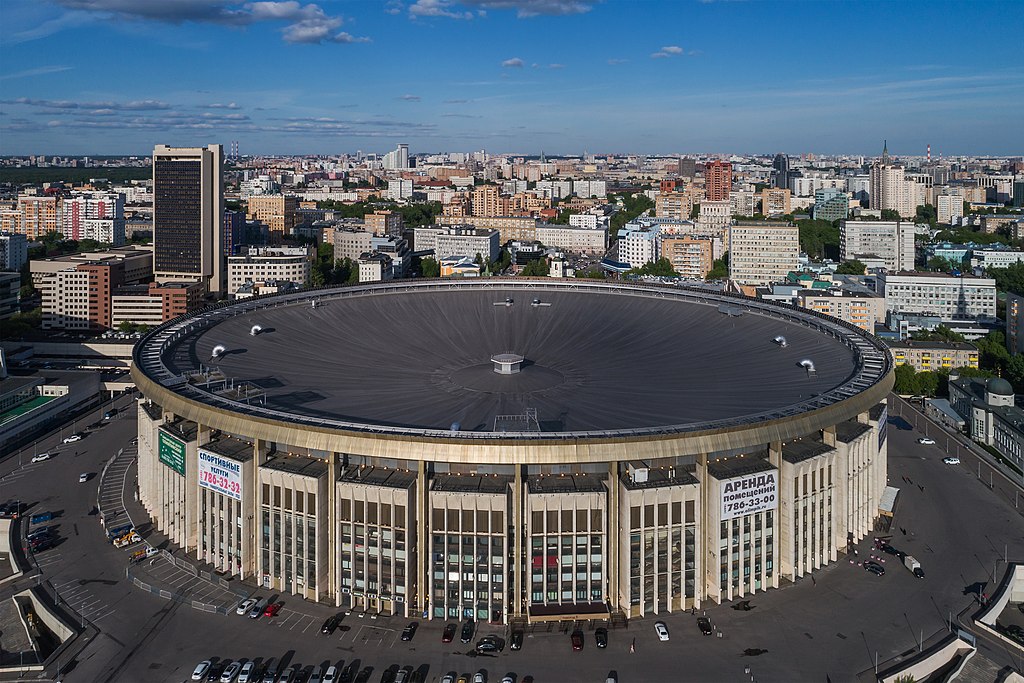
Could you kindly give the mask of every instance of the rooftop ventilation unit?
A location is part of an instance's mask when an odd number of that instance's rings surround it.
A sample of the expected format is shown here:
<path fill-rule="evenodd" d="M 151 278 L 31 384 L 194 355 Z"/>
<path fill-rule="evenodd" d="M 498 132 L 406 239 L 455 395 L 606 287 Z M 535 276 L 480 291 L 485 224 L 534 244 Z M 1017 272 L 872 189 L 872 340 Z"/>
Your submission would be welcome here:
<path fill-rule="evenodd" d="M 787 345 L 787 339 L 783 336 L 776 336 L 773 340 L 773 342 L 781 347 L 785 348 Z"/>
<path fill-rule="evenodd" d="M 799 362 L 800 366 L 806 370 L 808 374 L 816 373 L 815 365 L 810 359 L 804 359 Z"/>
<path fill-rule="evenodd" d="M 531 306 L 536 307 L 544 307 L 551 306 L 551 303 L 546 302 L 542 302 L 540 298 L 534 298 L 531 303 Z"/>
<path fill-rule="evenodd" d="M 213 349 L 210 356 L 214 359 L 217 359 L 221 357 L 225 354 L 227 350 L 225 346 L 218 344 Z"/>
<path fill-rule="evenodd" d="M 254 337 L 261 333 L 263 329 L 259 324 L 251 326 L 250 335 Z"/>
<path fill-rule="evenodd" d="M 510 307 L 514 304 L 514 300 L 512 297 L 508 297 L 502 302 L 494 302 L 493 305 L 496 306 L 501 306 Z"/>

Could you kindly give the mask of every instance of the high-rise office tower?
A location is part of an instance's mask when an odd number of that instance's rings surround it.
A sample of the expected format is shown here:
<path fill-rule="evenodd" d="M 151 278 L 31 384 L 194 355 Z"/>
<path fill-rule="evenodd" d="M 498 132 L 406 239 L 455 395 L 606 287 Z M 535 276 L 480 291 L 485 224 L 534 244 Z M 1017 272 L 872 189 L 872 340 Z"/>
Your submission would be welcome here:
<path fill-rule="evenodd" d="M 154 274 L 157 281 L 194 279 L 205 282 L 211 294 L 222 294 L 226 288 L 226 266 L 223 239 L 224 211 L 223 184 L 223 149 L 221 145 L 193 148 L 179 148 L 156 145 L 153 154 L 153 214 Z"/>
<path fill-rule="evenodd" d="M 883 148 L 882 160 L 873 162 L 870 171 L 870 193 L 869 198 L 870 208 L 882 210 L 893 210 L 898 212 L 900 216 L 909 217 L 914 216 L 914 209 L 908 196 L 908 186 L 906 181 L 904 168 L 891 163 L 886 143 Z"/>
<path fill-rule="evenodd" d="M 773 164 L 774 188 L 788 189 L 789 163 L 788 158 L 785 154 L 779 153 L 774 157 Z"/>
<path fill-rule="evenodd" d="M 731 163 L 720 161 L 714 161 L 706 163 L 704 172 L 705 178 L 705 189 L 706 199 L 710 201 L 722 201 L 729 200 L 732 183 L 732 172 Z"/>
<path fill-rule="evenodd" d="M 408 169 L 410 166 L 408 145 L 401 142 L 396 149 L 386 154 L 383 159 L 382 164 L 383 168 L 389 170 Z"/>

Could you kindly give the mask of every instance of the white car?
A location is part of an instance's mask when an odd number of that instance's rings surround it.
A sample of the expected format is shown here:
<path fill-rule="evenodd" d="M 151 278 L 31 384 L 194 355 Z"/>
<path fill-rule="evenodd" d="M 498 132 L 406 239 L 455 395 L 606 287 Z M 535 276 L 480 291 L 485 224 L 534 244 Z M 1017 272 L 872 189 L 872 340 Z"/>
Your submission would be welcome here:
<path fill-rule="evenodd" d="M 62 443 L 67 444 L 73 443 L 81 440 L 82 436 L 79 434 L 74 434 L 70 436 L 63 439 Z"/>
<path fill-rule="evenodd" d="M 79 476 L 79 483 L 84 483 L 88 482 L 89 478 L 89 473 L 81 473 Z"/>
<path fill-rule="evenodd" d="M 255 669 L 255 663 L 252 661 L 247 661 L 241 668 L 238 678 L 238 683 L 255 683 L 253 676 Z"/>
<path fill-rule="evenodd" d="M 668 630 L 664 622 L 659 621 L 655 623 L 655 629 L 657 634 L 660 641 L 667 641 L 670 639 Z"/>
<path fill-rule="evenodd" d="M 474 674 L 473 683 L 486 683 L 486 674 L 482 669 Z"/>
<path fill-rule="evenodd" d="M 253 598 L 249 598 L 244 600 L 240 603 L 236 609 L 236 615 L 246 615 L 249 611 L 257 603 L 257 599 Z"/>
<path fill-rule="evenodd" d="M 327 668 L 322 679 L 323 683 L 337 683 L 338 674 L 337 667 L 332 665 Z"/>
<path fill-rule="evenodd" d="M 449 672 L 441 679 L 440 683 L 455 683 L 456 678 L 454 673 Z"/>
<path fill-rule="evenodd" d="M 51 458 L 50 453 L 40 453 L 32 457 L 31 462 L 33 463 L 42 462 L 47 460 Z"/>
<path fill-rule="evenodd" d="M 241 663 L 236 661 L 229 664 L 225 669 L 220 678 L 220 683 L 232 683 L 242 667 Z"/>
<path fill-rule="evenodd" d="M 962 463 L 958 457 L 951 456 L 943 459 L 943 462 L 948 465 L 958 465 Z"/>
<path fill-rule="evenodd" d="M 207 660 L 204 660 L 197 665 L 191 675 L 191 680 L 196 681 L 200 681 L 204 680 L 211 666 L 211 661 Z"/>
<path fill-rule="evenodd" d="M 936 442 L 930 438 L 925 437 L 917 439 L 917 443 L 924 445 L 935 445 Z"/>
<path fill-rule="evenodd" d="M 508 675 L 503 678 L 502 677 L 501 683 L 515 683 L 515 679 L 512 676 Z"/>

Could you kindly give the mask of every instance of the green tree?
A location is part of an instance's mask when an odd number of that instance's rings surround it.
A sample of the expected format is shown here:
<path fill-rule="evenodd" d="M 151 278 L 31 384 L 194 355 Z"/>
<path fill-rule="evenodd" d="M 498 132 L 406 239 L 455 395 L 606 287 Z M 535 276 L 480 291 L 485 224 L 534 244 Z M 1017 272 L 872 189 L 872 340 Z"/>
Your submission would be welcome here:
<path fill-rule="evenodd" d="M 978 348 L 980 368 L 1000 376 L 1005 376 L 1010 354 L 1006 347 L 1005 336 L 1002 331 L 994 331 L 972 343 Z"/>
<path fill-rule="evenodd" d="M 917 394 L 932 397 L 936 396 L 940 393 L 941 380 L 940 373 L 929 371 L 924 371 L 916 374 L 915 381 L 917 385 Z"/>
<path fill-rule="evenodd" d="M 1011 265 L 1005 268 L 992 268 L 986 270 L 987 274 L 996 281 L 997 290 L 1002 291 L 1008 291 L 1019 295 L 1024 293 L 1024 263 L 1020 262 Z"/>
<path fill-rule="evenodd" d="M 913 333 L 912 339 L 918 341 L 966 342 L 966 338 L 961 334 L 944 325 L 939 325 L 933 330 L 921 330 Z"/>
<path fill-rule="evenodd" d="M 1007 361 L 1006 366 L 1006 378 L 1014 388 L 1014 391 L 1018 393 L 1024 393 L 1024 353 L 1011 356 Z"/>
<path fill-rule="evenodd" d="M 597 279 L 606 279 L 606 274 L 599 268 L 595 267 L 591 267 L 585 270 L 577 270 L 574 275 L 576 278 Z"/>
<path fill-rule="evenodd" d="M 639 216 L 645 211 L 654 208 L 654 203 L 645 195 L 641 193 L 627 193 L 622 195 L 623 208 L 616 212 L 612 217 L 610 223 L 610 238 L 614 240 L 618 232 L 624 225 Z M 609 195 L 609 201 L 613 201 L 613 195 Z"/>
<path fill-rule="evenodd" d="M 915 368 L 907 364 L 902 365 L 898 365 L 895 370 L 895 380 L 894 389 L 897 394 L 906 395 L 916 395 L 920 394 L 920 386 Z"/>
<path fill-rule="evenodd" d="M 700 203 L 694 203 L 691 209 L 690 215 L 690 219 L 695 219 L 699 218 L 700 210 Z"/>
<path fill-rule="evenodd" d="M 821 220 L 801 220 L 796 222 L 799 232 L 800 248 L 812 258 L 817 259 L 839 259 L 840 231 L 837 223 Z"/>
<path fill-rule="evenodd" d="M 705 278 L 707 280 L 715 280 L 728 278 L 729 274 L 729 256 L 728 252 L 725 252 L 722 258 L 713 261 L 712 269 L 707 274 Z"/>
<path fill-rule="evenodd" d="M 902 219 L 898 211 L 891 209 L 881 209 L 881 220 L 886 221 L 898 221 Z"/>
<path fill-rule="evenodd" d="M 935 206 L 931 204 L 924 204 L 926 205 L 916 207 L 916 212 L 915 221 L 919 223 L 927 223 L 934 228 L 937 222 L 937 210 Z"/>
<path fill-rule="evenodd" d="M 550 268 L 546 258 L 540 258 L 526 264 L 521 272 L 521 276 L 544 277 L 548 276 Z"/>
<path fill-rule="evenodd" d="M 634 275 L 648 276 L 671 277 L 678 277 L 679 274 L 674 270 L 670 261 L 666 257 L 662 257 L 655 261 L 645 263 L 642 267 L 630 269 L 627 274 Z"/>
<path fill-rule="evenodd" d="M 836 271 L 837 274 L 864 275 L 866 272 L 866 265 L 858 260 L 854 259 L 852 260 L 845 261 L 839 265 Z"/>
<path fill-rule="evenodd" d="M 429 278 L 435 278 L 440 276 L 440 267 L 438 261 L 431 257 L 426 257 L 421 259 L 421 271 L 422 277 Z"/>
<path fill-rule="evenodd" d="M 954 264 L 951 260 L 941 256 L 932 256 L 927 263 L 927 268 L 932 271 L 941 272 L 948 272 L 960 266 Z"/>

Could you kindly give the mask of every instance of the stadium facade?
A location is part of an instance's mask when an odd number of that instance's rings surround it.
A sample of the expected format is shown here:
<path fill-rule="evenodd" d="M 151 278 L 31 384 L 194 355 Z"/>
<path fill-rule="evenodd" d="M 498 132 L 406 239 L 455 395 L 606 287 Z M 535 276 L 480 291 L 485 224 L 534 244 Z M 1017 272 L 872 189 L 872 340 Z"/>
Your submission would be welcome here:
<path fill-rule="evenodd" d="M 798 579 L 836 560 L 874 527 L 886 481 L 886 397 L 893 383 L 891 359 L 882 344 L 853 326 L 801 309 L 687 288 L 623 285 L 589 281 L 483 279 L 474 281 L 407 281 L 301 292 L 222 305 L 170 321 L 137 344 L 132 373 L 139 389 L 139 492 L 157 528 L 216 568 L 278 591 L 356 610 L 444 619 L 470 617 L 499 622 L 661 614 L 742 597 Z"/>

